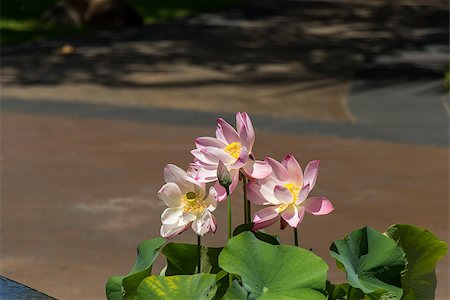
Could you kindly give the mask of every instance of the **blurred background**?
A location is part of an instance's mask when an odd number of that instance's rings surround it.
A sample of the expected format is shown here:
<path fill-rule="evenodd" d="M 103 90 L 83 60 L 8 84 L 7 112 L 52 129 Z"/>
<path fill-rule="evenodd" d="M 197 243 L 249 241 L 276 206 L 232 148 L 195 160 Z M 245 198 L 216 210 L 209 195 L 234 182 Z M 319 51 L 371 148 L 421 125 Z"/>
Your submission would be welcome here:
<path fill-rule="evenodd" d="M 279 159 L 291 152 L 304 165 L 312 159 L 321 159 L 321 170 L 314 194 L 328 196 L 336 210 L 328 216 L 305 218 L 299 230 L 300 244 L 323 257 L 330 266 L 329 277 L 334 282 L 344 281 L 344 277 L 328 254 L 330 244 L 357 228 L 369 225 L 381 231 L 396 223 L 408 223 L 427 228 L 444 241 L 449 242 L 449 10 L 447 1 L 267 0 L 168 0 L 164 1 L 148 0 L 2 0 L 1 5 L 1 231 L 0 274 L 60 299 L 105 299 L 104 286 L 109 276 L 126 274 L 134 263 L 136 245 L 141 241 L 159 235 L 160 215 L 165 207 L 156 195 L 163 182 L 162 168 L 169 162 L 185 168 L 192 159 L 195 137 L 214 135 L 216 117 L 223 117 L 233 124 L 236 111 L 248 111 L 256 129 L 255 155 L 262 160 L 267 155 Z M 437 299 L 449 299 L 448 255 L 438 266 Z M 222 245 L 226 240 L 226 214 L 223 206 L 217 212 L 219 228 L 215 236 L 204 238 L 207 245 Z M 235 196 L 234 223 L 240 225 L 243 213 L 238 189 Z M 282 232 L 274 225 L 268 232 L 278 233 L 283 243 L 292 243 L 291 231 Z M 196 243 L 195 235 L 188 231 L 174 240 Z M 165 264 L 159 260 L 156 269 Z"/>

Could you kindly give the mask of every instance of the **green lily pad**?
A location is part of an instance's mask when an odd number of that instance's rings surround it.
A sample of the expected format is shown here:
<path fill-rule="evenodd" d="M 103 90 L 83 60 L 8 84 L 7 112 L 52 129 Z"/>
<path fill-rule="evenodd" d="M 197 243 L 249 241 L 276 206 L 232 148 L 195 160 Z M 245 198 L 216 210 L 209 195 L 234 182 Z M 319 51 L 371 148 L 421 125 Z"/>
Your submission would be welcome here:
<path fill-rule="evenodd" d="M 436 277 L 435 270 L 437 262 L 447 253 L 448 247 L 446 243 L 438 239 L 430 232 L 424 229 L 409 225 L 398 224 L 390 226 L 385 233 L 392 239 L 397 242 L 405 254 L 406 264 L 406 269 L 401 277 L 401 281 L 404 292 L 403 299 L 434 299 L 436 284 Z"/>
<path fill-rule="evenodd" d="M 113 276 L 108 279 L 106 286 L 106 295 L 108 300 L 123 300 L 124 294 L 124 292 L 122 284 L 123 278 L 126 276 Z"/>
<path fill-rule="evenodd" d="M 248 299 L 326 299 L 325 292 L 326 279 L 328 267 L 322 259 L 309 251 L 298 247 L 282 245 L 273 245 L 263 242 L 258 239 L 250 232 L 246 231 L 230 239 L 219 256 L 219 266 L 229 273 L 240 275 L 243 287 L 248 293 Z"/>
<path fill-rule="evenodd" d="M 163 276 L 150 276 L 142 281 L 137 290 L 136 295 L 133 299 L 136 300 L 146 300 L 150 299 L 173 300 L 188 299 L 209 300 L 213 298 L 216 291 L 215 274 L 203 274 L 189 275 Z"/>
<path fill-rule="evenodd" d="M 335 285 L 327 282 L 327 284 L 328 300 L 346 299 L 350 300 L 351 299 L 359 300 L 364 299 L 370 299 L 368 295 L 365 294 L 359 289 L 351 287 L 350 285 L 346 283 L 342 284 L 337 284 Z"/>
<path fill-rule="evenodd" d="M 368 294 L 380 291 L 393 293 L 399 300 L 404 292 L 401 287 L 400 276 L 405 267 L 402 251 L 397 247 L 395 242 L 373 228 L 367 226 L 353 232 L 344 239 L 335 241 L 330 248 L 330 253 L 332 257 L 336 259 L 338 267 L 346 269 L 348 283 L 355 288 L 361 289 L 364 293 Z"/>
<path fill-rule="evenodd" d="M 247 300 L 248 298 L 248 293 L 243 286 L 241 286 L 236 280 L 234 281 L 233 281 L 232 285 L 227 291 L 224 297 L 224 300 Z"/>
<path fill-rule="evenodd" d="M 197 245 L 180 243 L 169 243 L 162 249 L 161 253 L 167 257 L 167 268 L 165 272 L 165 276 L 174 275 L 190 275 L 197 272 L 198 264 L 198 250 Z M 201 273 L 217 273 L 222 270 L 218 265 L 218 258 L 219 254 L 222 250 L 222 248 L 215 248 L 202 246 L 201 253 Z"/>
<path fill-rule="evenodd" d="M 254 223 L 252 222 L 250 223 L 242 224 L 236 227 L 233 232 L 233 236 L 235 236 L 243 232 L 248 231 L 253 233 L 259 240 L 275 245 L 279 245 L 281 243 L 280 242 L 277 235 L 272 235 L 265 232 L 261 230 L 257 231 L 253 231 L 253 229 Z"/>
<path fill-rule="evenodd" d="M 227 292 L 229 289 L 229 275 L 226 271 L 222 270 L 220 272 L 216 274 L 216 278 L 217 290 L 215 295 L 213 299 L 216 300 L 222 300 L 224 296 Z"/>
<path fill-rule="evenodd" d="M 152 265 L 159 253 L 161 248 L 165 244 L 165 239 L 160 237 L 144 241 L 139 244 L 137 250 L 137 259 L 131 271 L 125 276 L 112 276 L 108 281 L 106 285 L 106 295 L 108 300 L 119 300 L 132 298 L 135 292 L 142 280 L 151 274 Z"/>

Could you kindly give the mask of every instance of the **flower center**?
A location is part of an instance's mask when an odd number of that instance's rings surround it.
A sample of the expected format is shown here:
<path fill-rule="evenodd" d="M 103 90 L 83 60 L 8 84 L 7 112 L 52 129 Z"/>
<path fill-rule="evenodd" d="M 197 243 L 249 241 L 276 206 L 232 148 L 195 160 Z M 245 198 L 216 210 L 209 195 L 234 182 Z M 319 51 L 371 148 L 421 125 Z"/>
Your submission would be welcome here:
<path fill-rule="evenodd" d="M 185 194 L 185 196 L 186 200 L 192 202 L 190 201 L 195 201 L 196 197 L 196 194 L 193 192 L 189 192 Z"/>
<path fill-rule="evenodd" d="M 198 216 L 206 209 L 206 207 L 202 201 L 198 201 L 197 199 L 197 195 L 193 192 L 187 192 L 183 197 L 181 200 L 181 205 L 184 213 L 190 213 L 195 215 Z"/>
<path fill-rule="evenodd" d="M 291 203 L 285 204 L 281 204 L 274 210 L 278 213 L 280 213 L 286 210 L 289 206 L 290 205 L 295 205 L 293 204 L 297 201 L 299 192 L 301 188 L 302 187 L 293 183 L 286 183 L 288 184 L 284 184 L 284 187 L 290 191 L 290 192 L 293 196 L 293 200 Z"/>
<path fill-rule="evenodd" d="M 295 202 L 298 198 L 299 192 L 301 188 L 301 187 L 293 183 L 288 183 L 283 186 L 287 189 L 288 189 L 293 196 L 294 200 L 292 201 Z"/>
<path fill-rule="evenodd" d="M 293 204 L 291 203 L 287 204 L 281 204 L 274 210 L 278 213 L 281 213 L 287 209 L 289 205 Z"/>
<path fill-rule="evenodd" d="M 237 142 L 233 142 L 229 144 L 225 147 L 225 152 L 226 152 L 236 159 L 238 159 L 240 155 L 242 146 L 241 143 Z"/>

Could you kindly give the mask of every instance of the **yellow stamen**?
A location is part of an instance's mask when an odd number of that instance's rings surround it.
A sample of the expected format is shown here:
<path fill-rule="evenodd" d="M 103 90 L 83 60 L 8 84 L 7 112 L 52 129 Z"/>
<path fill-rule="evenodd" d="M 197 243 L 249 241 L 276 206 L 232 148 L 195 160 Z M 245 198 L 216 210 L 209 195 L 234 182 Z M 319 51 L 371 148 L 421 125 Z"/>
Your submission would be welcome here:
<path fill-rule="evenodd" d="M 293 196 L 293 201 L 290 203 L 286 204 L 282 204 L 278 206 L 275 210 L 278 213 L 280 213 L 284 211 L 291 205 L 295 205 L 295 203 L 298 199 L 299 191 L 301 190 L 301 186 L 297 185 L 293 183 L 286 183 L 288 184 L 284 184 L 284 187 L 290 191 L 290 192 Z"/>
<path fill-rule="evenodd" d="M 203 202 L 201 199 L 197 199 L 197 195 L 193 192 L 189 192 L 185 194 L 181 200 L 181 204 L 184 213 L 190 213 L 199 216 L 207 207 Z"/>
<path fill-rule="evenodd" d="M 301 187 L 293 183 L 288 183 L 283 186 L 286 188 L 290 191 L 293 196 L 294 200 L 292 201 L 294 202 L 298 199 L 298 195 L 301 188 Z"/>
<path fill-rule="evenodd" d="M 289 204 L 282 204 L 278 206 L 275 210 L 277 213 L 280 213 L 286 210 L 291 203 Z"/>
<path fill-rule="evenodd" d="M 241 143 L 237 142 L 233 142 L 229 144 L 225 147 L 225 152 L 226 152 L 236 159 L 238 159 L 240 155 L 242 147 Z"/>

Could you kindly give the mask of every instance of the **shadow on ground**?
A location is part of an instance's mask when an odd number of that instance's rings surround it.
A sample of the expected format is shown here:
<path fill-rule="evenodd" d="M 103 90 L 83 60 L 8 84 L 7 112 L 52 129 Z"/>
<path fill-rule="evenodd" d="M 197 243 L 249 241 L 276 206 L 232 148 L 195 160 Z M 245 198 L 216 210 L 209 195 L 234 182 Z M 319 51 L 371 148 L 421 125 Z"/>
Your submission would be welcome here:
<path fill-rule="evenodd" d="M 394 3 L 389 1 L 377 2 L 350 1 L 344 2 L 318 1 L 256 1 L 221 14 L 203 15 L 168 24 L 154 25 L 119 33 L 99 33 L 97 37 L 80 40 L 36 43 L 12 47 L 2 47 L 2 75 L 4 84 L 25 85 L 52 85 L 67 82 L 96 84 L 115 87 L 150 88 L 170 88 L 215 85 L 275 84 L 280 85 L 301 81 L 316 80 L 324 78 L 348 78 L 357 73 L 359 78 L 378 80 L 383 84 L 386 80 L 401 81 L 429 78 L 443 78 L 448 50 L 448 6 L 446 1 L 417 1 Z M 162 76 L 180 71 L 173 65 L 205 68 L 212 72 L 218 71 L 225 76 L 206 76 L 193 78 L 186 76 L 163 82 L 142 79 L 138 74 L 150 74 Z M 61 46 L 62 42 L 71 42 L 78 50 L 72 55 L 65 56 L 55 55 L 56 48 Z M 425 60 L 422 53 L 429 53 Z"/>

